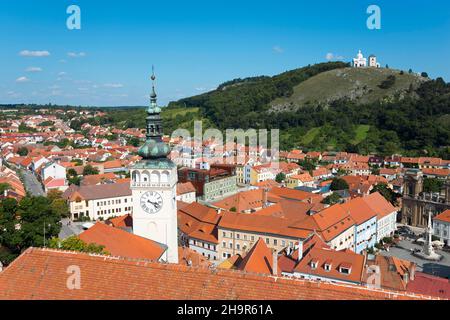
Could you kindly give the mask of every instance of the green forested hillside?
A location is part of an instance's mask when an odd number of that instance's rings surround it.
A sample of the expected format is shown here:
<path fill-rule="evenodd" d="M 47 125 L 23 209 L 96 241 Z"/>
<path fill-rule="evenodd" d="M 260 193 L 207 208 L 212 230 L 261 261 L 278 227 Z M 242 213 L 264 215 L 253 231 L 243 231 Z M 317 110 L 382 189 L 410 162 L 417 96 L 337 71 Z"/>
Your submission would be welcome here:
<path fill-rule="evenodd" d="M 215 91 L 170 103 L 169 109 L 185 106 L 198 108 L 203 117 L 214 123 L 219 129 L 234 128 L 281 128 L 281 143 L 283 148 L 300 147 L 306 150 L 343 150 L 364 153 L 424 155 L 431 155 L 449 158 L 450 134 L 450 85 L 440 78 L 433 80 L 398 70 L 382 69 L 363 69 L 355 71 L 342 63 L 324 63 L 290 71 L 273 77 L 261 77 L 233 80 L 222 85 Z M 292 107 L 280 107 L 284 104 Z"/>

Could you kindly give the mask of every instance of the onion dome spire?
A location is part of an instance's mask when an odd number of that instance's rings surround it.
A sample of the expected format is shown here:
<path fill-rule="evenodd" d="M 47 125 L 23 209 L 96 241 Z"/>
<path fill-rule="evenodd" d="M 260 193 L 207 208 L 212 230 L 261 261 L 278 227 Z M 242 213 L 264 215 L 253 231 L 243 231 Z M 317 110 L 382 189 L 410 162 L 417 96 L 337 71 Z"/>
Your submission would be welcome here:
<path fill-rule="evenodd" d="M 146 127 L 146 141 L 143 146 L 139 149 L 138 153 L 142 158 L 147 159 L 159 159 L 166 158 L 170 151 L 168 145 L 163 142 L 162 139 L 163 134 L 162 121 L 160 114 L 161 110 L 157 104 L 157 97 L 155 89 L 155 83 L 156 77 L 154 71 L 154 67 L 152 67 L 152 73 L 151 77 L 152 83 L 152 90 L 150 96 L 150 104 L 147 110 Z"/>

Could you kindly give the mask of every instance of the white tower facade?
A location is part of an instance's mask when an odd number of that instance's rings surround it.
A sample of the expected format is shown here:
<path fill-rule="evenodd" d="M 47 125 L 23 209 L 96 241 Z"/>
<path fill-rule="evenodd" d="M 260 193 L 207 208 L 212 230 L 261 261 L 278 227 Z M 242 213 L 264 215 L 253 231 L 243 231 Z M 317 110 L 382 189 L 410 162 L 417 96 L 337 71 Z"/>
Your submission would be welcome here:
<path fill-rule="evenodd" d="M 178 179 L 177 172 L 177 167 L 167 156 L 171 150 L 162 140 L 162 121 L 160 115 L 161 109 L 157 106 L 155 89 L 153 85 L 149 107 L 147 111 L 146 126 L 146 141 L 138 153 L 143 159 L 130 168 L 133 205 L 133 233 L 160 243 L 166 250 L 161 259 L 170 263 L 178 263 L 178 235 L 176 189 Z M 152 81 L 156 80 L 153 74 Z"/>
<path fill-rule="evenodd" d="M 131 168 L 131 186 L 133 202 L 133 233 L 152 240 L 168 247 L 162 258 L 162 259 L 170 263 L 178 263 L 178 237 L 177 214 L 176 189 L 177 183 L 177 167 L 168 161 L 164 162 L 147 161 L 143 160 Z"/>

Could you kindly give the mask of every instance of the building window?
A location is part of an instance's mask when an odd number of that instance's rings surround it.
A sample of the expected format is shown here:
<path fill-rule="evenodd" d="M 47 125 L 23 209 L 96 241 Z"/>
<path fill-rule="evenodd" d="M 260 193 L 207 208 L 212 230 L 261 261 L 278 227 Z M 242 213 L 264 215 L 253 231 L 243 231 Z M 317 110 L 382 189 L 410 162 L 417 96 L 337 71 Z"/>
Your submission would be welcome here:
<path fill-rule="evenodd" d="M 277 239 L 275 239 L 273 240 L 275 247 L 277 244 Z"/>
<path fill-rule="evenodd" d="M 270 243 L 270 239 L 268 238 L 266 238 L 266 244 L 269 244 Z"/>
<path fill-rule="evenodd" d="M 240 250 L 240 245 L 238 244 L 236 244 L 236 249 L 239 250 Z"/>
<path fill-rule="evenodd" d="M 236 235 L 236 239 L 240 239 L 240 234 L 238 232 Z"/>

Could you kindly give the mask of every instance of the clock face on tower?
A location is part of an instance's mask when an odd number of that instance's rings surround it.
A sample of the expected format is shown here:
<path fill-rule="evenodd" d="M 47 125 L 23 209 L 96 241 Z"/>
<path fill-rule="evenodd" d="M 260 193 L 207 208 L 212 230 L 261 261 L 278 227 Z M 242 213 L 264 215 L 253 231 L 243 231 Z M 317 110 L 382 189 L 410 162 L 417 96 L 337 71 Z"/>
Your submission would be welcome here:
<path fill-rule="evenodd" d="M 162 207 L 163 203 L 163 201 L 162 197 L 158 192 L 152 191 L 148 191 L 141 196 L 140 204 L 142 209 L 146 212 L 150 214 L 154 214 L 160 211 Z"/>

